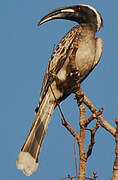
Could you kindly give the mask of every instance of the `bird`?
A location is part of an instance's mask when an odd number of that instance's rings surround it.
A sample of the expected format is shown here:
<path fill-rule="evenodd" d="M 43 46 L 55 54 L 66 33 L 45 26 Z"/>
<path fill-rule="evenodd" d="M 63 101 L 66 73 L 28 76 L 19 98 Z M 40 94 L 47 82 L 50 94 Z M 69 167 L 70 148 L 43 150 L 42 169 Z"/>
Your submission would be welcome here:
<path fill-rule="evenodd" d="M 45 73 L 40 95 L 38 107 L 35 110 L 36 113 L 35 118 L 29 133 L 24 144 L 19 153 L 17 158 L 16 165 L 18 169 L 22 170 L 25 175 L 29 176 L 37 170 L 38 166 L 38 157 L 40 153 L 43 141 L 48 128 L 49 123 L 53 112 L 57 105 L 61 103 L 72 93 L 76 93 L 77 89 L 76 82 L 81 84 L 84 80 L 96 66 L 100 60 L 102 53 L 103 43 L 101 38 L 95 37 L 96 33 L 100 31 L 100 30 L 103 25 L 103 20 L 101 15 L 95 8 L 90 5 L 86 4 L 77 4 L 79 5 L 74 5 L 66 7 L 58 8 L 52 11 L 46 15 L 39 21 L 38 26 L 39 26 L 46 22 L 56 19 L 62 19 L 74 21 L 78 24 L 75 26 L 62 38 L 53 51 L 51 56 Z"/>

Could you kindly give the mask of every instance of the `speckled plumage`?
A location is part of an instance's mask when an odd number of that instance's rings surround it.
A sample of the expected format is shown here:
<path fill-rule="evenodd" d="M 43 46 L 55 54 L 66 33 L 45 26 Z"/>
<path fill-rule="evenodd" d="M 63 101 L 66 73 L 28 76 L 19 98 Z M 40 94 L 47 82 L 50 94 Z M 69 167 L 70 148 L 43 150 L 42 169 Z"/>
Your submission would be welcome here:
<path fill-rule="evenodd" d="M 86 23 L 80 23 L 80 25 L 76 26 L 69 31 L 61 40 L 53 52 L 48 64 L 46 72 L 44 78 L 43 82 L 40 96 L 39 103 L 36 109 L 36 116 L 34 122 L 27 138 L 24 144 L 18 157 L 17 163 L 17 167 L 22 170 L 23 170 L 26 175 L 31 175 L 37 169 L 38 165 L 38 156 L 41 150 L 41 146 L 50 121 L 51 116 L 57 104 L 54 97 L 60 103 L 68 96 L 72 93 L 76 92 L 76 81 L 80 83 L 85 79 L 98 63 L 100 59 L 102 52 L 102 40 L 99 38 L 95 38 L 96 31 L 100 28 L 100 24 L 102 27 L 102 21 L 101 17 L 94 8 L 87 6 L 81 5 L 76 7 L 75 6 L 63 9 L 56 10 L 62 13 L 74 13 L 75 9 L 83 7 L 81 11 L 83 16 L 83 10 L 87 9 L 91 15 L 94 14 L 93 18 L 94 18 L 96 12 L 97 13 L 96 17 L 97 19 L 90 19 L 90 22 Z M 45 17 L 40 21 L 44 23 L 47 21 L 46 18 L 50 20 L 53 13 L 55 18 L 56 11 L 54 11 Z M 73 75 L 73 72 L 77 72 L 76 80 Z M 51 90 L 52 87 L 55 97 L 54 96 Z M 85 13 L 85 17 L 88 19 L 87 15 Z M 33 162 L 32 168 L 31 166 L 31 162 Z M 72 20 L 72 15 L 71 18 Z M 30 157 L 31 154 L 31 159 Z M 25 162 L 26 159 L 26 164 Z M 80 21 L 81 22 L 81 18 Z"/>

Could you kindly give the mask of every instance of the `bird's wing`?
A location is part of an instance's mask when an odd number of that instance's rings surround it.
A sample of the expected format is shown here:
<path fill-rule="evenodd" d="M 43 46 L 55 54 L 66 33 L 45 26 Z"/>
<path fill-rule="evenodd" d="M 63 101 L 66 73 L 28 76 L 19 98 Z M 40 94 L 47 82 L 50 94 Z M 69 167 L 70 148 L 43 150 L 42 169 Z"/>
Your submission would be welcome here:
<path fill-rule="evenodd" d="M 58 72 L 62 67 L 68 55 L 70 48 L 71 50 L 72 44 L 75 38 L 78 31 L 78 26 L 76 26 L 73 28 L 64 36 L 56 47 L 52 54 L 47 67 L 47 70 L 46 70 L 43 82 L 40 96 L 39 105 L 39 107 L 41 103 L 46 94 L 50 84 L 52 83 L 54 79 L 51 78 L 50 73 L 50 72 L 53 73 L 57 74 Z"/>

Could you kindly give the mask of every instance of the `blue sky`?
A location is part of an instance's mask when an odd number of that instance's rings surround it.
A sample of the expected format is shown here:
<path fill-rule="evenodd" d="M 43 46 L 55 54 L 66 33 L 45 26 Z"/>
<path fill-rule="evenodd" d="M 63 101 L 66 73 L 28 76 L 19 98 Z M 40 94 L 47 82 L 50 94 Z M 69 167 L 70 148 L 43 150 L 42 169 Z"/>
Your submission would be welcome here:
<path fill-rule="evenodd" d="M 98 66 L 82 84 L 83 89 L 88 97 L 91 99 L 98 109 L 104 106 L 104 116 L 106 120 L 114 126 L 115 126 L 114 121 L 115 117 L 118 116 L 118 103 L 117 99 L 118 89 L 118 57 L 118 48 L 117 39 L 118 25 L 117 21 L 118 17 L 117 9 L 118 5 L 118 1 L 110 2 L 112 1 L 94 0 L 75 1 L 70 0 L 56 1 L 52 0 L 48 1 L 32 0 L 1 0 L 0 5 L 0 58 L 0 114 L 1 124 L 0 129 L 1 145 L 0 152 L 1 168 L 0 178 L 6 180 L 10 179 L 25 180 L 47 179 L 57 180 L 64 177 L 68 174 L 75 175 L 74 154 L 73 146 L 74 140 L 61 124 L 61 117 L 57 108 L 52 117 L 43 145 L 39 160 L 39 167 L 36 173 L 29 177 L 27 177 L 20 171 L 16 169 L 16 163 L 17 155 L 25 140 L 34 118 L 34 110 L 38 102 L 42 82 L 45 70 L 53 48 L 59 41 L 76 23 L 59 20 L 46 23 L 39 28 L 37 27 L 37 23 L 45 14 L 58 7 L 81 3 L 90 4 L 97 8 L 102 15 L 104 22 L 104 26 L 96 36 L 102 38 L 104 46 L 101 60 Z M 104 129 L 100 128 L 96 136 L 96 142 L 92 156 L 88 159 L 88 165 L 87 176 L 91 176 L 93 171 L 97 171 L 99 176 L 98 179 L 110 179 L 112 173 L 112 169 L 114 157 L 114 151 L 115 147 L 114 138 L 107 132 Z M 73 94 L 61 105 L 66 118 L 72 125 L 77 130 L 78 118 L 78 111 L 76 103 L 73 99 Z M 86 142 L 90 142 L 88 138 Z"/>

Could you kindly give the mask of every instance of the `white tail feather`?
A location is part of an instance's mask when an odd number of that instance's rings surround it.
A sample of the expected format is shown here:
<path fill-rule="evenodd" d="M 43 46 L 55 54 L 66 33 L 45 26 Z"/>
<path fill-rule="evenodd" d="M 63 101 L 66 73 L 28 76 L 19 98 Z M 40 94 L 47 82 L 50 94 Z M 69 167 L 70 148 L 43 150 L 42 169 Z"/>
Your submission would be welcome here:
<path fill-rule="evenodd" d="M 27 152 L 20 152 L 18 156 L 18 158 L 16 162 L 16 164 L 17 168 L 23 171 L 25 175 L 29 176 L 36 171 L 38 167 L 38 163 L 36 163 L 34 158 Z"/>

